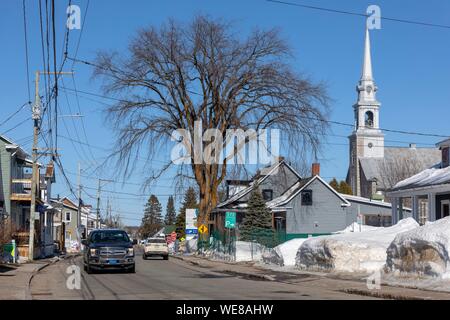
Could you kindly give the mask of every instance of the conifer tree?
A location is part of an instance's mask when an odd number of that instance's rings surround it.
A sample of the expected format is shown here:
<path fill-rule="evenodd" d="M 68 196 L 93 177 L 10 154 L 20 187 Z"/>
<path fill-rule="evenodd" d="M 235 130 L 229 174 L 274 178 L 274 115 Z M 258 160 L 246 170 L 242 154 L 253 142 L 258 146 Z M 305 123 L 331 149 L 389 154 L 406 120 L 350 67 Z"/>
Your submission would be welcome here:
<path fill-rule="evenodd" d="M 171 225 L 173 225 L 175 222 L 176 217 L 176 213 L 173 196 L 169 196 L 166 209 L 165 221 L 164 222 L 166 226 Z"/>
<path fill-rule="evenodd" d="M 152 194 L 149 199 L 145 206 L 144 211 L 144 216 L 142 220 L 141 227 L 141 234 L 143 237 L 147 237 L 151 236 L 155 233 L 161 228 L 163 224 L 162 217 L 162 207 L 157 197 Z"/>
<path fill-rule="evenodd" d="M 181 206 L 180 211 L 176 219 L 176 228 L 178 236 L 178 238 L 182 238 L 185 237 L 185 229 L 186 209 L 191 209 L 198 208 L 197 195 L 195 189 L 191 187 L 189 187 L 186 192 Z"/>
<path fill-rule="evenodd" d="M 258 188 L 256 188 L 252 193 L 248 202 L 248 206 L 242 223 L 239 227 L 240 235 L 241 240 L 248 241 L 255 240 L 262 244 L 266 244 L 271 239 L 273 234 L 272 225 L 272 214 L 270 210 L 266 205 L 264 200 Z"/>

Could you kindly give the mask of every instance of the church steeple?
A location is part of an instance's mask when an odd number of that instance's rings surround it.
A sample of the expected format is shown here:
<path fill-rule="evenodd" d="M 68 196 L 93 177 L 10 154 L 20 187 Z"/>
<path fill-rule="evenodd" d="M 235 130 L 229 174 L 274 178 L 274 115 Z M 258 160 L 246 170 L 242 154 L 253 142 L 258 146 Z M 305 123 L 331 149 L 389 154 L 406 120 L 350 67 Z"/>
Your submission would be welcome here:
<path fill-rule="evenodd" d="M 364 55 L 362 70 L 361 78 L 359 82 L 357 87 L 358 95 L 358 103 L 372 102 L 376 102 L 376 92 L 378 88 L 376 86 L 373 77 L 372 67 L 371 48 L 369 30 L 366 28 L 365 40 Z"/>
<path fill-rule="evenodd" d="M 372 66 L 371 57 L 371 53 L 370 38 L 369 31 L 366 27 L 365 44 L 364 56 L 362 72 L 361 81 L 373 81 Z"/>
<path fill-rule="evenodd" d="M 360 164 L 359 160 L 363 158 L 384 158 L 384 135 L 379 126 L 379 116 L 380 104 L 376 98 L 377 87 L 374 80 L 373 75 L 371 51 L 371 45 L 369 31 L 366 27 L 365 36 L 363 62 L 361 77 L 356 88 L 358 95 L 357 102 L 354 104 L 355 128 L 352 134 L 349 138 L 350 146 L 350 163 L 348 176 L 348 180 L 355 195 L 361 195 L 363 190 L 361 190 Z"/>

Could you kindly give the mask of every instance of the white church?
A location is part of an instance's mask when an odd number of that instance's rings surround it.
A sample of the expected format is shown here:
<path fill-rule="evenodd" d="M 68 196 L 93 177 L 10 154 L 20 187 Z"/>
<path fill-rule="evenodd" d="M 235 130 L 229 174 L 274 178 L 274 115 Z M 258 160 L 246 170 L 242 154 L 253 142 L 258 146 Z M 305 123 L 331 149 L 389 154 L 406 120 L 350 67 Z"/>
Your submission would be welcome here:
<path fill-rule="evenodd" d="M 411 144 L 407 147 L 385 147 L 385 136 L 380 127 L 380 115 L 381 103 L 377 100 L 376 95 L 378 89 L 373 78 L 371 54 L 371 46 L 369 32 L 366 28 L 364 55 L 361 79 L 356 88 L 358 95 L 357 103 L 353 105 L 354 111 L 355 125 L 354 130 L 349 137 L 350 156 L 349 167 L 346 180 L 351 187 L 354 195 L 380 200 L 384 200 L 385 191 L 391 188 L 398 182 L 411 176 L 440 162 L 441 151 L 436 148 L 418 148 L 415 144 Z"/>

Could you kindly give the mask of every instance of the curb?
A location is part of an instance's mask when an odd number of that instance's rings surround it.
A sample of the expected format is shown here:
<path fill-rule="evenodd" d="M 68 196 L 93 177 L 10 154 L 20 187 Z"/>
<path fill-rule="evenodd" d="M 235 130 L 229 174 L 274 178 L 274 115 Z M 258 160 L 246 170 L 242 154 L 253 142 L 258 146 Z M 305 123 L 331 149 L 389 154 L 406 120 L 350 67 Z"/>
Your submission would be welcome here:
<path fill-rule="evenodd" d="M 67 255 L 66 253 L 66 255 L 58 257 L 54 260 L 43 264 L 34 270 L 30 275 L 28 279 L 27 284 L 25 291 L 25 300 L 32 300 L 31 289 L 30 291 L 31 282 L 35 275 L 41 271 L 49 266 L 54 264 L 60 261 L 70 258 L 76 257 L 81 254 Z"/>
<path fill-rule="evenodd" d="M 260 280 L 269 281 L 276 281 L 276 279 L 270 276 L 266 275 L 255 274 L 251 273 L 238 271 L 227 269 L 221 269 L 219 270 L 215 270 L 215 271 L 244 277 L 244 278 Z M 180 260 L 191 264 L 197 266 L 203 267 L 207 267 L 207 265 L 194 261 L 189 260 L 179 256 L 171 256 L 173 257 Z"/>

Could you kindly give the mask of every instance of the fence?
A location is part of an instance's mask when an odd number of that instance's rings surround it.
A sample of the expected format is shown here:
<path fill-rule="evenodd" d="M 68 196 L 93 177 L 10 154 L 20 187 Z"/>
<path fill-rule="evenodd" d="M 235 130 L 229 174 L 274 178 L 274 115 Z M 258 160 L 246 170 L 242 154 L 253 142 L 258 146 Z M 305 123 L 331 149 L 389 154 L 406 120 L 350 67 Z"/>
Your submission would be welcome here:
<path fill-rule="evenodd" d="M 200 235 L 197 244 L 198 252 L 223 260 L 235 261 L 241 259 L 248 259 L 249 257 L 239 257 L 236 255 L 244 255 L 249 254 L 251 261 L 265 250 L 274 248 L 287 240 L 285 231 L 277 231 L 269 229 L 255 228 L 248 232 L 240 231 L 236 229 L 218 230 L 211 232 L 208 239 L 204 236 Z"/>

